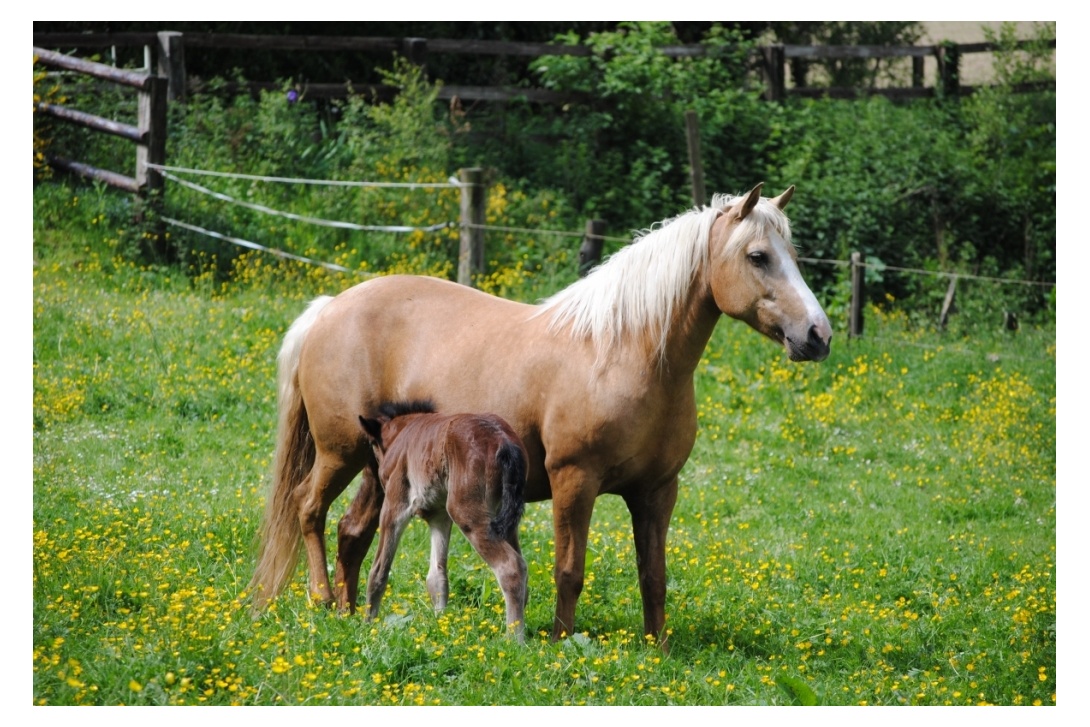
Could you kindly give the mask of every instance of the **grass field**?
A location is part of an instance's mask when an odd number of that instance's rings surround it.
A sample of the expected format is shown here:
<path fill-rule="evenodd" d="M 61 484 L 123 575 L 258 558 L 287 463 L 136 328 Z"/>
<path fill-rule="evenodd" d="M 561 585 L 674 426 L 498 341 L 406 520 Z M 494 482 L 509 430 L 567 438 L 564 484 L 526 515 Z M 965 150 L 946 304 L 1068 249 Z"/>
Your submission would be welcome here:
<path fill-rule="evenodd" d="M 521 532 L 530 571 L 527 645 L 521 647 L 502 636 L 502 598 L 487 568 L 461 538 L 454 539 L 451 607 L 439 617 L 431 613 L 425 587 L 427 528 L 414 522 L 399 551 L 381 621 L 372 623 L 308 605 L 302 569 L 272 610 L 253 621 L 245 603 L 274 436 L 274 362 L 281 335 L 313 294 L 338 292 L 354 280 L 246 255 L 227 284 L 209 275 L 138 267 L 127 260 L 125 233 L 90 227 L 85 240 L 41 225 L 35 231 L 33 289 L 33 701 L 35 705 L 124 704 L 762 705 L 818 702 L 831 705 L 1053 705 L 1056 699 L 1056 330 L 1025 325 L 1014 335 L 982 323 L 969 339 L 910 326 L 902 316 L 868 310 L 868 336 L 849 342 L 839 326 L 830 358 L 822 364 L 790 364 L 781 351 L 738 322 L 721 321 L 697 374 L 701 434 L 683 476 L 668 545 L 670 656 L 644 641 L 630 525 L 622 501 L 603 497 L 596 506 L 576 635 L 555 644 L 547 639 L 554 604 L 550 504 L 529 504 Z"/>

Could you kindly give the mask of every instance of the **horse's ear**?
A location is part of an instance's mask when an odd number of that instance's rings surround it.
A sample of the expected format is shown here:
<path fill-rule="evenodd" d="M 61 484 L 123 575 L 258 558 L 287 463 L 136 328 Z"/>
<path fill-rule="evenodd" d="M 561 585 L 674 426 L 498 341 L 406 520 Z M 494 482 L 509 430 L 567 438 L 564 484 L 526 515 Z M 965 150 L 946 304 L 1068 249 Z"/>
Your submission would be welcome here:
<path fill-rule="evenodd" d="M 763 186 L 763 182 L 757 184 L 747 195 L 739 207 L 737 215 L 737 220 L 742 220 L 753 210 L 760 198 L 760 192 Z"/>
<path fill-rule="evenodd" d="M 770 200 L 778 209 L 783 210 L 792 197 L 795 187 L 794 185 L 791 185 L 780 195 Z"/>
<path fill-rule="evenodd" d="M 359 420 L 366 433 L 375 444 L 382 446 L 382 423 L 377 419 L 369 419 L 360 415 Z"/>

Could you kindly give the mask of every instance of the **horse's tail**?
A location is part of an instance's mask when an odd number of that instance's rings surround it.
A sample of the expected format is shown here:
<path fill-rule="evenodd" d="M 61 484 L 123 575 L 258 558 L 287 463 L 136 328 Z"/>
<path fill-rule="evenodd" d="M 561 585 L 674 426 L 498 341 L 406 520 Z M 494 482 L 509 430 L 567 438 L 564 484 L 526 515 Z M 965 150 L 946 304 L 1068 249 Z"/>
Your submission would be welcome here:
<path fill-rule="evenodd" d="M 497 452 L 497 463 L 502 474 L 502 492 L 499 510 L 489 525 L 493 536 L 499 539 L 506 539 L 517 529 L 523 513 L 525 501 L 524 490 L 527 473 L 526 457 L 522 449 L 513 442 L 505 442 Z"/>
<path fill-rule="evenodd" d="M 322 309 L 333 299 L 328 295 L 314 300 L 303 314 L 296 319 L 286 334 L 278 356 L 278 421 L 273 470 L 260 537 L 257 565 L 250 585 L 255 610 L 261 610 L 279 594 L 293 574 L 298 559 L 301 531 L 292 491 L 306 476 L 314 462 L 315 452 L 306 409 L 297 385 L 297 376 L 301 347 L 306 334 Z"/>

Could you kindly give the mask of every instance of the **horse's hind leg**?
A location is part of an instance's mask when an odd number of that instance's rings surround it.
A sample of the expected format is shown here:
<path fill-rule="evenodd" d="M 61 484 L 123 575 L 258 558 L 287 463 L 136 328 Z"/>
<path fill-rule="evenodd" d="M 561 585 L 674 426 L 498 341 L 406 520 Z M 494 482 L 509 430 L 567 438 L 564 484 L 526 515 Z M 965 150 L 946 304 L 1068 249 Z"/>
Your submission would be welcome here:
<path fill-rule="evenodd" d="M 338 607 L 355 613 L 358 594 L 361 567 L 378 528 L 380 514 L 384 499 L 384 493 L 372 468 L 370 465 L 364 467 L 359 490 L 338 525 L 338 547 L 334 582 Z"/>
<path fill-rule="evenodd" d="M 294 492 L 302 537 L 308 561 L 310 594 L 313 599 L 326 604 L 333 603 L 333 594 L 328 575 L 325 542 L 325 528 L 328 509 L 337 496 L 345 489 L 356 472 L 349 465 L 339 460 L 331 461 L 332 458 L 319 452 L 310 473 Z"/>
<path fill-rule="evenodd" d="M 452 522 L 448 514 L 444 510 L 439 510 L 427 517 L 431 533 L 431 550 L 429 570 L 426 582 L 434 609 L 438 612 L 446 608 L 449 596 L 449 584 L 447 570 L 450 537 L 451 533 Z"/>

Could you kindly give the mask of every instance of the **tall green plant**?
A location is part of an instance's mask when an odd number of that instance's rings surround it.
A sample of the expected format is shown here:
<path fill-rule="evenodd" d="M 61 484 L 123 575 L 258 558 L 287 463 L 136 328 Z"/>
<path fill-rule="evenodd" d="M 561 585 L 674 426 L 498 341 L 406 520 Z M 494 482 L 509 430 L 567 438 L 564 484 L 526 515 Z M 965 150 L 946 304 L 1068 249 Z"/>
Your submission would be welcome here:
<path fill-rule="evenodd" d="M 434 174 L 447 174 L 450 165 L 452 128 L 440 112 L 441 108 L 437 103 L 441 84 L 429 80 L 423 68 L 398 56 L 391 67 L 380 71 L 384 82 L 398 89 L 396 96 L 385 104 L 363 94 L 354 94 L 340 107 L 342 118 L 338 131 L 340 140 L 349 159 L 349 171 L 362 174 L 373 173 L 380 162 L 394 167 L 413 167 L 430 171 Z"/>

